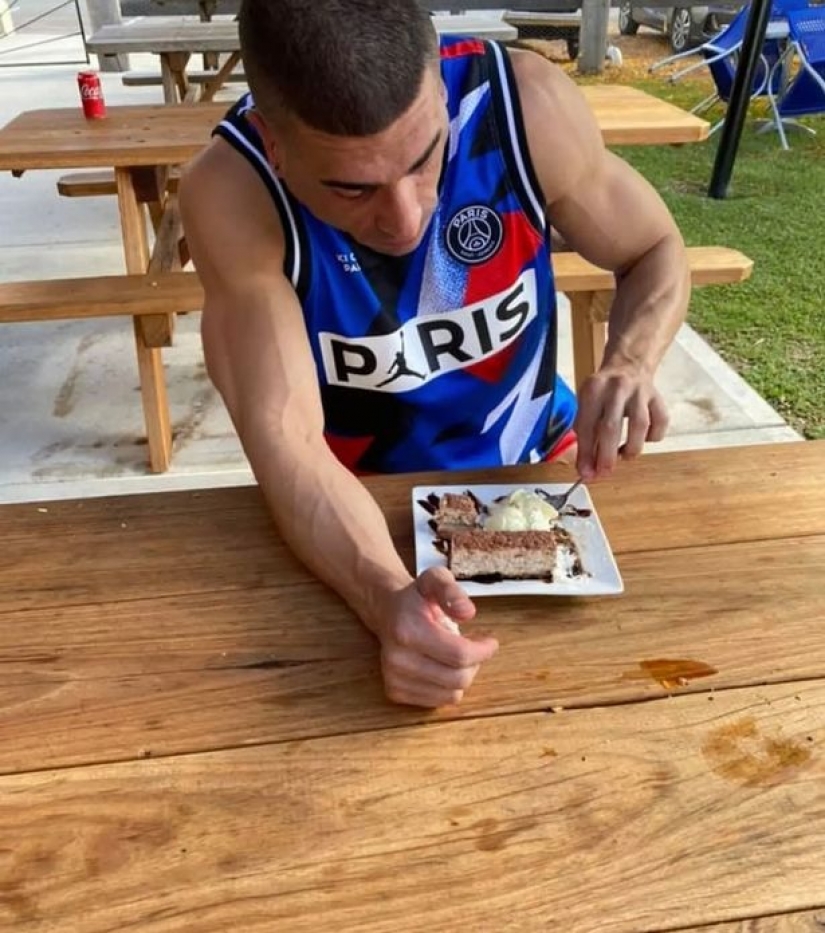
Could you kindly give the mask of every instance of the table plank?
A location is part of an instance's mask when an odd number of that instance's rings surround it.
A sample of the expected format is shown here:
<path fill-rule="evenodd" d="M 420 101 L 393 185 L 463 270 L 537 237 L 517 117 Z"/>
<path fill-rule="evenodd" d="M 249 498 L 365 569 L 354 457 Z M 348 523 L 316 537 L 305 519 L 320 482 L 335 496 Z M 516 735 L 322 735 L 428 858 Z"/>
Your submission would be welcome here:
<path fill-rule="evenodd" d="M 311 576 L 286 550 L 267 517 L 259 490 L 254 487 L 234 488 L 0 507 L 0 536 L 9 558 L 0 563 L 0 611 L 145 597 L 147 579 L 152 579 L 154 596 L 309 582 Z M 646 456 L 631 464 L 620 464 L 615 479 L 590 486 L 613 551 L 619 556 L 633 552 L 811 535 L 825 532 L 825 501 L 821 478 L 825 473 L 825 441 L 805 442 Z M 442 484 L 444 475 L 412 474 L 400 482 L 398 477 L 375 477 L 365 480 L 384 510 L 397 545 L 410 567 L 414 563 L 410 489 L 415 484 Z M 572 469 L 551 465 L 451 474 L 453 482 L 562 482 L 573 477 Z"/>
<path fill-rule="evenodd" d="M 653 97 L 654 103 L 645 99 L 652 96 L 636 88 L 624 85 L 612 85 L 619 89 L 611 95 L 594 94 L 588 89 L 592 86 L 579 86 L 595 115 L 604 137 L 612 145 L 678 144 L 700 142 L 708 137 L 710 127 L 706 121 L 666 101 Z"/>
<path fill-rule="evenodd" d="M 632 463 L 619 463 L 613 477 L 588 486 L 615 554 L 643 550 L 672 548 L 822 533 L 825 529 L 825 500 L 822 479 L 825 474 L 825 440 L 682 452 L 647 454 Z M 573 469 L 549 464 L 450 474 L 450 484 L 571 482 L 577 477 Z M 412 521 L 407 491 L 387 477 L 374 477 L 367 483 L 381 504 L 390 526 L 402 538 L 412 534 Z M 409 474 L 410 485 L 444 485 L 444 474 Z"/>
<path fill-rule="evenodd" d="M 147 21 L 138 19 L 123 23 L 101 25 L 86 41 L 87 50 L 94 54 L 189 52 L 194 53 L 211 52 L 224 53 L 239 50 L 238 25 L 236 21 L 214 21 L 210 22 L 186 21 Z"/>
<path fill-rule="evenodd" d="M 224 53 L 240 51 L 237 21 L 214 21 L 210 22 L 186 21 L 155 21 L 135 20 L 130 22 L 103 25 L 85 40 L 89 53 L 99 54 L 188 52 L 193 53 L 213 52 Z M 518 38 L 518 30 L 514 27 L 494 18 L 469 15 L 438 15 L 433 17 L 433 26 L 439 34 L 464 34 L 486 39 L 511 40 Z"/>
<path fill-rule="evenodd" d="M 0 839 L 15 841 L 0 850 L 0 920 L 22 933 L 69 929 L 76 933 L 102 933 L 130 926 L 147 933 L 357 930 L 361 933 L 396 933 L 399 929 L 548 931 L 563 917 L 565 930 L 643 933 L 808 908 L 823 901 L 822 849 L 825 844 L 825 684 L 803 684 L 724 691 L 710 704 L 706 695 L 656 701 L 640 707 L 610 707 L 556 715 L 535 714 L 297 742 L 275 746 L 0 779 Z"/>
<path fill-rule="evenodd" d="M 261 587 L 227 596 L 221 593 L 8 613 L 0 620 L 0 773 L 137 758 L 149 751 L 154 757 L 234 746 L 506 713 L 644 701 L 674 693 L 718 691 L 727 687 L 825 677 L 821 630 L 825 607 L 820 571 L 825 564 L 825 536 L 728 546 L 721 578 L 719 547 L 629 554 L 622 563 L 628 590 L 622 598 L 545 600 L 534 598 L 479 600 L 478 621 L 464 630 L 494 632 L 502 646 L 459 707 L 431 712 L 392 706 L 383 697 L 376 643 L 333 594 L 318 584 Z"/>
<path fill-rule="evenodd" d="M 6 506 L 0 509 L 0 540 L 6 541 L 8 557 L 0 565 L 0 613 L 14 609 L 139 599 L 151 595 L 161 596 L 312 581 L 310 573 L 296 560 L 276 532 L 257 487 L 243 487 L 220 495 L 218 490 L 105 499 Z"/>
<path fill-rule="evenodd" d="M 90 121 L 84 118 L 80 107 L 25 111 L 0 129 L 0 170 L 111 168 L 127 166 L 167 166 L 183 164 L 196 156 L 209 141 L 211 131 L 229 109 L 226 103 L 204 103 L 184 108 L 165 105 L 133 105 L 108 107 L 106 119 Z M 661 144 L 700 140 L 707 133 L 708 123 L 644 92 L 615 85 L 582 86 L 581 91 L 595 115 L 607 145 L 632 143 Z"/>
<path fill-rule="evenodd" d="M 784 914 L 751 918 L 723 923 L 680 929 L 678 933 L 821 933 L 825 927 L 825 899 L 823 899 L 823 908 Z"/>

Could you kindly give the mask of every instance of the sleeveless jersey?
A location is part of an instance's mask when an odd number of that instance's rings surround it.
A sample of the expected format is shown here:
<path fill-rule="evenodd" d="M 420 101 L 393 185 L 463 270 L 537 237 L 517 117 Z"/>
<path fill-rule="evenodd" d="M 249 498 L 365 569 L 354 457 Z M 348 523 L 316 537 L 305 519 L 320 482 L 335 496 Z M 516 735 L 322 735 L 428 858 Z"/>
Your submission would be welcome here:
<path fill-rule="evenodd" d="M 321 390 L 327 443 L 351 471 L 362 474 L 487 467 L 543 460 L 569 429 L 575 416 L 575 396 L 556 374 L 556 306 L 542 196 L 529 159 L 514 77 L 508 57 L 498 45 L 460 36 L 441 39 L 441 71 L 447 94 L 449 133 L 436 210 L 417 250 L 400 259 L 379 255 L 313 216 L 293 196 L 269 166 L 259 134 L 246 116 L 255 103 L 247 93 L 214 131 L 250 161 L 268 189 L 279 214 L 286 242 L 285 275 L 292 282 L 303 310 Z"/>

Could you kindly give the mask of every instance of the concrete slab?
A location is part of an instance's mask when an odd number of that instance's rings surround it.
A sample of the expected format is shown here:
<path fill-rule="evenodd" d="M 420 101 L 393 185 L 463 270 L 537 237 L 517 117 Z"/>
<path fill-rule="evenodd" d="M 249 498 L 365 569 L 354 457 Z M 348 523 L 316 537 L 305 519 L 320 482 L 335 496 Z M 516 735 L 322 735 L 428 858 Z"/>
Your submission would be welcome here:
<path fill-rule="evenodd" d="M 158 476 L 147 473 L 143 428 L 131 325 L 117 320 L 5 326 L 0 333 L 0 503 L 252 483 L 253 479 L 224 406 L 206 377 L 199 335 L 199 314 L 181 317 L 174 347 L 164 352 L 175 438 L 171 471 Z M 6 280 L 114 273 L 124 269 L 115 199 L 64 199 L 54 190 L 58 173 L 32 172 L 19 179 L 0 174 L 0 280 Z M 712 446 L 769 443 L 798 439 L 798 434 L 690 329 L 684 326 L 662 365 L 658 382 L 669 404 L 672 421 L 668 439 L 650 450 L 673 450 Z M 48 68 L 0 69 L 0 121 L 11 119 L 20 109 L 41 106 L 79 106 L 73 65 Z M 160 88 L 123 88 L 117 73 L 101 75 L 108 103 L 161 101 Z M 560 310 L 560 370 L 568 379 L 572 375 L 569 312 L 563 299 Z M 151 56 L 132 65 L 142 70 L 154 66 Z"/>

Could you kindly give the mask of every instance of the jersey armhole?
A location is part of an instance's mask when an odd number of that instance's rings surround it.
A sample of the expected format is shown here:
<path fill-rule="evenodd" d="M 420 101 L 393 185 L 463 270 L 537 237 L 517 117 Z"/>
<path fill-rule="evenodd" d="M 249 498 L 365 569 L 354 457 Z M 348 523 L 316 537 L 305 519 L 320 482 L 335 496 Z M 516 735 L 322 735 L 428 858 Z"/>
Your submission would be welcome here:
<path fill-rule="evenodd" d="M 508 53 L 497 43 L 491 42 L 487 44 L 488 54 L 492 59 L 490 75 L 493 105 L 497 122 L 504 132 L 500 132 L 502 152 L 509 173 L 525 212 L 538 231 L 544 236 L 547 225 L 544 208 L 545 200 L 531 161 L 514 71 Z"/>
<path fill-rule="evenodd" d="M 230 119 L 224 119 L 213 131 L 213 135 L 219 136 L 231 146 L 250 163 L 263 182 L 270 194 L 279 216 L 283 233 L 285 250 L 283 268 L 284 274 L 291 283 L 299 296 L 305 293 L 309 278 L 309 254 L 305 235 L 296 212 L 284 187 L 259 149 L 248 137 L 242 128 Z"/>

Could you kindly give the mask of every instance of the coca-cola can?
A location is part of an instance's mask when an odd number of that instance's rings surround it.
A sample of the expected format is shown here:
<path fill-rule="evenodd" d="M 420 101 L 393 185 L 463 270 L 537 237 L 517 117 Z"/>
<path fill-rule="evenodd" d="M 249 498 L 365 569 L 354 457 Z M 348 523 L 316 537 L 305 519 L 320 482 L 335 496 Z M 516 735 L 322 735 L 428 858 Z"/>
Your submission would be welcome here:
<path fill-rule="evenodd" d="M 106 107 L 99 75 L 93 71 L 78 72 L 78 82 L 84 115 L 87 119 L 98 119 L 106 116 Z"/>

